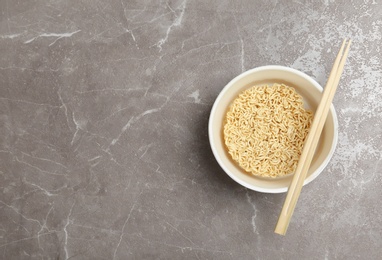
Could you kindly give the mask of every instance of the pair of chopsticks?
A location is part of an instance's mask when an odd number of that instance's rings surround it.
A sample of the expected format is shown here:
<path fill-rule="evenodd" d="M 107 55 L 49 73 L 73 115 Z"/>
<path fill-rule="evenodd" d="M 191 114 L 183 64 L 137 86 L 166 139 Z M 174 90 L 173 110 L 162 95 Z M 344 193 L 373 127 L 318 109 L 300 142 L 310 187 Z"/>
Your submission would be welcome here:
<path fill-rule="evenodd" d="M 303 185 L 316 148 L 334 96 L 342 73 L 349 50 L 351 42 L 351 40 L 348 41 L 345 39 L 336 58 L 320 102 L 315 114 L 313 122 L 310 130 L 304 145 L 304 147 L 291 183 L 281 212 L 274 232 L 281 235 L 285 235 L 288 227 Z"/>

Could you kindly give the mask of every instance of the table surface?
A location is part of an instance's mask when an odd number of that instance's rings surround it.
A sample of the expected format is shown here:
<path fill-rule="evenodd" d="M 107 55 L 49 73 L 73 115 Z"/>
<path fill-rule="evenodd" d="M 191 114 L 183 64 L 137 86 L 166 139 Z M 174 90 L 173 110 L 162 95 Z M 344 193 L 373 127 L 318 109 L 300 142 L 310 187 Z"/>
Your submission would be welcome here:
<path fill-rule="evenodd" d="M 0 159 L 0 259 L 378 259 L 382 253 L 381 242 L 382 238 L 381 177 L 382 113 L 381 58 L 382 4 L 378 1 L 217 1 L 76 1 L 13 1 L 1 0 L 0 5 Z M 228 177 L 217 164 L 209 147 L 207 127 L 211 107 L 221 89 L 234 77 L 244 71 L 259 66 L 273 64 L 288 66 L 303 71 L 324 86 L 341 41 L 348 36 L 354 40 L 351 51 L 334 103 L 339 118 L 339 140 L 334 156 L 324 171 L 315 181 L 304 187 L 286 237 L 275 235 L 273 231 L 286 194 L 262 194 L 243 188 Z"/>

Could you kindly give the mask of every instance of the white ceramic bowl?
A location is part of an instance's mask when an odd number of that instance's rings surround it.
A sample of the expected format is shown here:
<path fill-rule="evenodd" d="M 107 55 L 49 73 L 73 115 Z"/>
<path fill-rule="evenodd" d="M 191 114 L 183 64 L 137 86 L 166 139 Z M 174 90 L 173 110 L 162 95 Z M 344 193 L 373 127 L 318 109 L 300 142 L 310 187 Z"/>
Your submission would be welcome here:
<path fill-rule="evenodd" d="M 322 87 L 314 80 L 307 75 L 297 70 L 291 68 L 280 66 L 262 66 L 242 73 L 227 84 L 218 96 L 212 108 L 209 120 L 209 138 L 211 147 L 214 155 L 217 161 L 224 171 L 234 180 L 238 183 L 250 189 L 261 192 L 270 193 L 279 193 L 286 192 L 292 178 L 292 174 L 283 177 L 273 178 L 258 177 L 249 174 L 240 168 L 231 158 L 225 147 L 223 135 L 223 124 L 226 113 L 229 106 L 239 93 L 255 85 L 264 84 L 282 83 L 295 88 L 298 93 L 303 97 L 305 107 L 315 112 L 322 95 Z M 329 112 L 320 140 L 305 181 L 304 185 L 315 179 L 323 170 L 327 165 L 333 154 L 338 140 L 338 122 L 334 106 L 332 105 Z"/>

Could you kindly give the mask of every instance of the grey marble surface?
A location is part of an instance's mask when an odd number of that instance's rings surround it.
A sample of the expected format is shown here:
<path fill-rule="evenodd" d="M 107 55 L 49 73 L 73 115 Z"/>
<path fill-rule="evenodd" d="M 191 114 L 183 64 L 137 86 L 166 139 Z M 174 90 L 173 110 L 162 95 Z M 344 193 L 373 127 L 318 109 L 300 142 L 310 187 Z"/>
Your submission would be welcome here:
<path fill-rule="evenodd" d="M 22 0 L 18 1 L 0 0 L 0 259 L 379 259 L 382 253 L 381 163 L 382 75 L 381 55 L 382 5 L 379 0 L 353 1 L 164 1 Z M 233 181 L 220 169 L 209 148 L 207 125 L 210 109 L 220 90 L 235 76 L 248 69 L 263 65 L 278 64 L 300 69 L 324 85 L 340 43 L 345 36 L 353 39 L 352 49 L 334 102 L 339 118 L 339 143 L 330 164 L 316 180 L 304 188 L 286 237 L 275 235 L 273 230 L 286 194 L 262 194 L 243 188 Z"/>

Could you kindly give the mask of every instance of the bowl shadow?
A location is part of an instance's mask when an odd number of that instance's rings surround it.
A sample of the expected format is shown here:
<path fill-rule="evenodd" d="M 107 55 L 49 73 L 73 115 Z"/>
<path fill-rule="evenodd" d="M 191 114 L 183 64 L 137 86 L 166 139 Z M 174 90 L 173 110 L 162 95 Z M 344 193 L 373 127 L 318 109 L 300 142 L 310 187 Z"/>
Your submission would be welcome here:
<path fill-rule="evenodd" d="M 206 177 L 209 183 L 213 185 L 218 185 L 228 189 L 246 189 L 229 177 L 220 166 L 216 160 L 214 156 L 210 145 L 208 133 L 208 125 L 210 113 L 213 104 L 208 106 L 204 106 L 196 127 L 196 133 L 200 141 L 197 148 L 200 156 L 199 161 L 201 168 L 206 170 Z"/>

